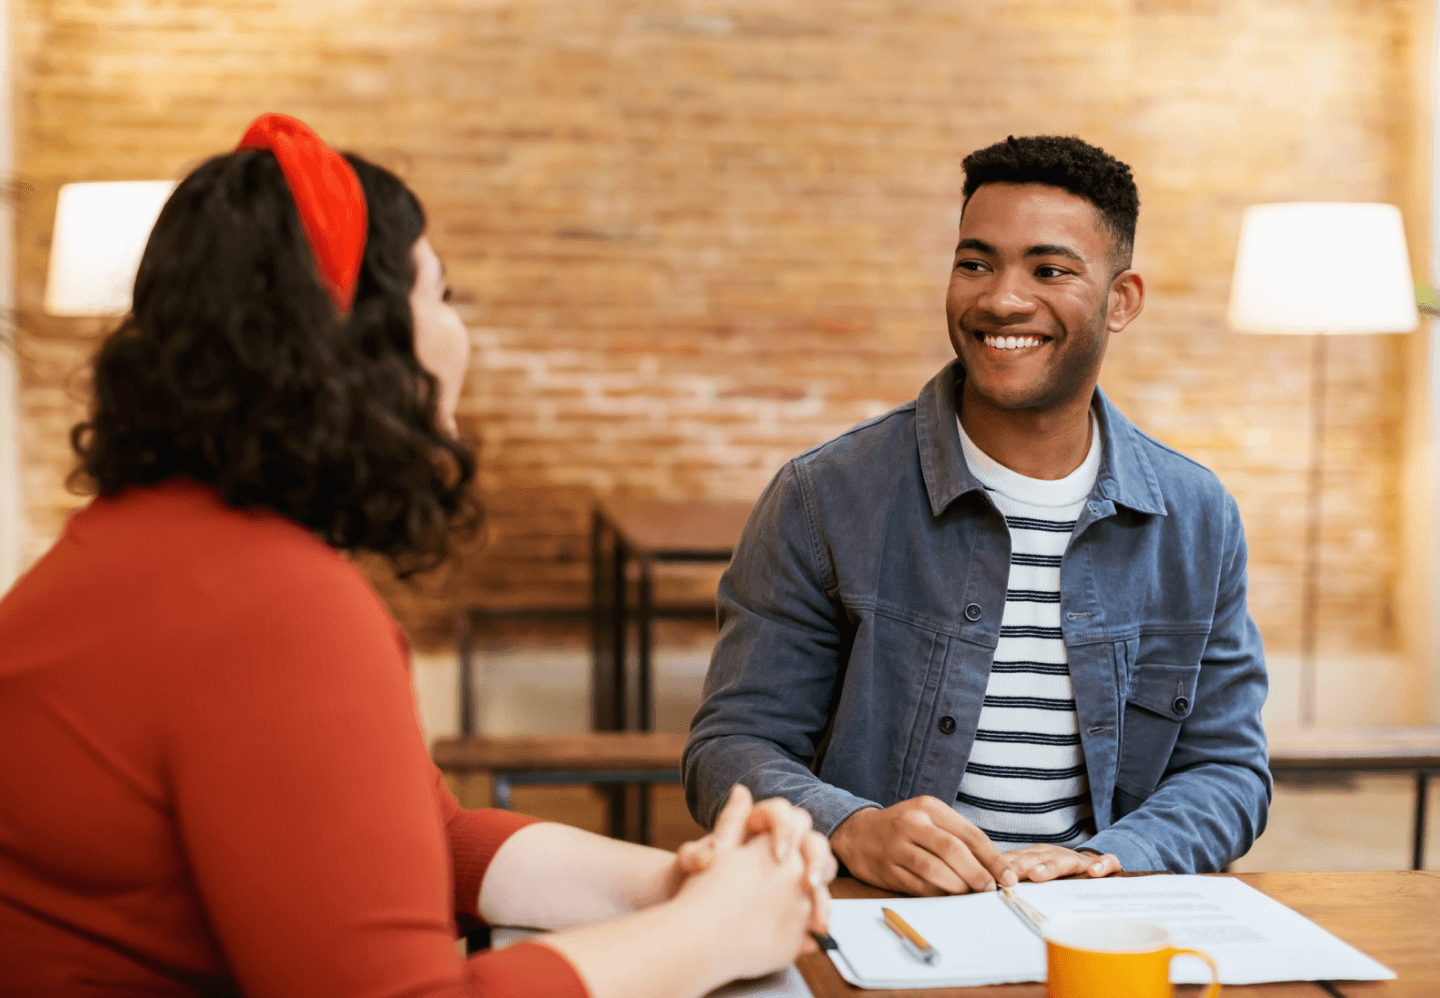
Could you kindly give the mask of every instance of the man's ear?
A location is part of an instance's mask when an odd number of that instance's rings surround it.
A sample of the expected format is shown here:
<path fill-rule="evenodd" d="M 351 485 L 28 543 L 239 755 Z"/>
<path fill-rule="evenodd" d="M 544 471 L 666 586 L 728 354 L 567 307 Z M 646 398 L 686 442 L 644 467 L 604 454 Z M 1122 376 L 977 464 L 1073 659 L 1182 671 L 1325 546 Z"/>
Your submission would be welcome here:
<path fill-rule="evenodd" d="M 1106 324 L 1107 330 L 1113 334 L 1121 332 L 1142 312 L 1144 303 L 1144 283 L 1140 275 L 1134 270 L 1124 270 L 1113 279 L 1109 291 L 1109 307 L 1107 311 Z"/>

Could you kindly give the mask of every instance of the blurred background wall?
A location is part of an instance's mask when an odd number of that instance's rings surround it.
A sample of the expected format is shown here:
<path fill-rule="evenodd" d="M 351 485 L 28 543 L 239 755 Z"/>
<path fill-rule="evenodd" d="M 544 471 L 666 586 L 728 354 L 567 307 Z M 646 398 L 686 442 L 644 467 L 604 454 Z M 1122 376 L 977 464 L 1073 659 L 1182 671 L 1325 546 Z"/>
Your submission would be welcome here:
<path fill-rule="evenodd" d="M 488 532 L 457 564 L 410 587 L 374 576 L 419 647 L 446 642 L 457 607 L 581 606 L 587 598 L 588 510 L 595 497 L 614 494 L 752 499 L 788 457 L 910 397 L 950 355 L 942 309 L 966 152 L 1014 133 L 1077 133 L 1133 165 L 1142 199 L 1136 266 L 1149 282 L 1146 312 L 1113 345 L 1101 384 L 1138 425 L 1212 468 L 1236 495 L 1250 535 L 1251 609 L 1267 640 L 1280 708 L 1293 693 L 1307 433 L 1308 342 L 1229 334 L 1223 318 L 1240 214 L 1249 203 L 1282 200 L 1384 200 L 1404 209 L 1418 268 L 1424 266 L 1428 207 L 1430 4 L 1409 0 L 1019 0 L 978 6 L 938 0 L 345 0 L 341 2 L 12 0 L 15 168 L 36 193 L 16 224 L 22 467 L 28 561 L 42 553 L 80 499 L 64 491 L 68 429 L 83 413 L 83 365 L 105 327 L 40 312 L 55 191 L 65 181 L 175 177 L 234 142 L 255 113 L 278 109 L 304 118 L 328 139 L 398 170 L 422 197 L 476 347 L 461 423 L 480 442 Z M 1377 721 L 1426 720 L 1429 575 L 1425 345 L 1419 337 L 1338 337 L 1332 344 L 1322 589 L 1322 719 L 1363 689 Z"/>
<path fill-rule="evenodd" d="M 9 205 L 0 205 L 0 592 L 4 592 L 17 576 L 25 559 L 25 525 L 20 467 L 19 384 L 14 347 L 14 266 L 13 249 L 14 221 Z M 0 169 L 6 177 L 13 173 L 11 88 L 9 75 L 12 52 L 10 41 L 8 6 L 0 7 Z"/>

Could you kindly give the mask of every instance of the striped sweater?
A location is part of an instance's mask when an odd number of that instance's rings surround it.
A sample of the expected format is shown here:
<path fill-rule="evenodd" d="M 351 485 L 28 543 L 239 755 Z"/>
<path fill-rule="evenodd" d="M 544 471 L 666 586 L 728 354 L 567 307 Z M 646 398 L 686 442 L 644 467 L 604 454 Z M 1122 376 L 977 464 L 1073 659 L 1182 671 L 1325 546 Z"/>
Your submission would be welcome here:
<path fill-rule="evenodd" d="M 1081 465 L 1065 479 L 1051 481 L 1028 478 L 1010 470 L 980 451 L 960 427 L 964 459 L 1006 520 L 1011 538 L 1011 566 L 999 637 L 974 742 L 955 804 L 956 811 L 983 830 L 1002 851 L 1045 842 L 1074 848 L 1096 831 L 1074 699 L 1060 623 L 1060 567 L 1077 519 L 1096 480 L 1101 458 L 1100 432 L 1092 417 L 1090 449 Z"/>

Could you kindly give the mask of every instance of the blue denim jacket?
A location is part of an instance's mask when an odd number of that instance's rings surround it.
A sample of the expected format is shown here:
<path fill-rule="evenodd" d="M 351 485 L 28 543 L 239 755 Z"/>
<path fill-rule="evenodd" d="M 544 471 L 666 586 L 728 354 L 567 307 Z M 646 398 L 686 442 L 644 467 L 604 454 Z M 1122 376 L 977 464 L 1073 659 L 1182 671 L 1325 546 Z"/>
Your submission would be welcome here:
<path fill-rule="evenodd" d="M 758 798 L 778 795 L 812 812 L 817 829 L 828 835 L 854 811 L 926 794 L 953 803 L 976 731 L 1006 598 L 1010 555 L 1008 527 L 964 462 L 956 421 L 958 362 L 951 362 L 912 401 L 788 462 L 762 495 L 719 587 L 720 634 L 682 761 L 690 811 L 709 828 L 733 782 L 744 782 Z M 1097 829 L 1085 847 L 1116 854 L 1126 870 L 1214 871 L 1246 852 L 1263 829 L 1272 787 L 1260 712 L 1268 689 L 1261 638 L 1247 610 L 1246 544 L 1236 503 L 1212 473 L 1138 430 L 1097 389 L 1094 406 L 1104 446 L 1101 469 L 1061 564 L 1062 621 Z"/>

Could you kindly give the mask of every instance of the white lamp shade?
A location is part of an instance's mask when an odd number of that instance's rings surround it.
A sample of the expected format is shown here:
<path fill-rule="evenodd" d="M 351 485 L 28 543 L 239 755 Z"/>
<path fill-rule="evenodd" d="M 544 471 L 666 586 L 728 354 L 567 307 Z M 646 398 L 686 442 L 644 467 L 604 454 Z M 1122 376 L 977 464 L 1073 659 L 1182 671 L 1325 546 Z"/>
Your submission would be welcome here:
<path fill-rule="evenodd" d="M 171 181 L 128 181 L 66 184 L 59 191 L 44 305 L 46 313 L 67 316 L 103 316 L 123 314 L 131 307 L 134 280 L 146 242 L 163 205 L 176 185 Z"/>
<path fill-rule="evenodd" d="M 1370 203 L 1287 203 L 1253 205 L 1244 214 L 1231 291 L 1228 317 L 1231 328 L 1246 333 L 1338 334 L 1351 333 L 1405 333 L 1416 329 L 1419 319 L 1401 214 L 1394 205 Z"/>

